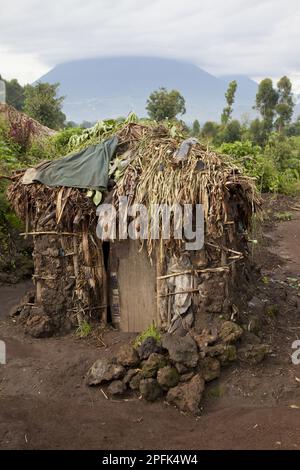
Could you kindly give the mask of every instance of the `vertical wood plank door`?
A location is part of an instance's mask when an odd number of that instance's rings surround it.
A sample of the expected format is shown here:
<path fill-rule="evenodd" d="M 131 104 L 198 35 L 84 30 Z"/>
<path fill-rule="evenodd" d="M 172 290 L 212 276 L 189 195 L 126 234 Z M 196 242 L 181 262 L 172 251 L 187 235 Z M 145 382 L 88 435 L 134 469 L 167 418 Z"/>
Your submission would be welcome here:
<path fill-rule="evenodd" d="M 156 270 L 155 261 L 151 264 L 145 248 L 139 252 L 140 246 L 138 242 L 131 240 L 127 240 L 123 242 L 128 244 L 126 256 L 121 256 L 118 260 L 118 278 L 120 302 L 120 327 L 121 331 L 130 332 L 140 332 L 146 329 L 153 321 L 157 323 L 156 281 Z"/>

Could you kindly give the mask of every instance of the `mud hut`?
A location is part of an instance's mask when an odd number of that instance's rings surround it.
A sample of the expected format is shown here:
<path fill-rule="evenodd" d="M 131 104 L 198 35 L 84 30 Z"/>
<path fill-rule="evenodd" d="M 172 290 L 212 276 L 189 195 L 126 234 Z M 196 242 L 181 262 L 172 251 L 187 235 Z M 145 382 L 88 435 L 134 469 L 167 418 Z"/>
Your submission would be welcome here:
<path fill-rule="evenodd" d="M 20 145 L 24 148 L 35 141 L 39 141 L 50 136 L 54 135 L 56 131 L 53 130 L 39 123 L 39 122 L 23 113 L 15 109 L 13 106 L 0 102 L 0 122 L 3 122 L 7 127 L 9 136 L 12 140 Z"/>
<path fill-rule="evenodd" d="M 81 163 L 79 175 L 87 175 L 87 181 L 79 185 L 68 161 L 73 160 L 74 154 L 36 168 L 15 173 L 8 194 L 10 200 L 17 213 L 26 223 L 25 237 L 33 236 L 35 298 L 19 312 L 29 332 L 36 337 L 75 327 L 85 322 L 95 321 L 104 325 L 110 320 L 123 331 L 140 332 L 154 321 L 161 329 L 179 333 L 192 327 L 199 331 L 216 324 L 220 315 L 225 319 L 234 316 L 238 299 L 235 293 L 236 285 L 240 288 L 249 274 L 247 237 L 251 228 L 252 217 L 259 207 L 254 181 L 241 173 L 230 157 L 220 155 L 193 139 L 186 140 L 172 129 L 152 124 L 127 123 L 110 132 L 87 131 L 72 147 Z M 154 238 L 149 231 L 148 236 L 141 240 L 122 239 L 117 231 L 114 241 L 103 241 L 97 237 L 98 212 L 103 204 L 112 203 L 118 219 L 120 212 L 119 197 L 127 197 L 129 207 L 141 203 L 149 210 L 154 205 L 189 205 L 193 208 L 201 203 L 204 215 L 204 246 L 197 250 L 187 250 L 184 238 L 176 238 L 173 231 L 168 239 L 163 238 L 160 228 L 159 238 Z M 90 171 L 100 146 L 108 143 L 113 146 L 113 151 L 98 162 L 97 171 Z M 95 181 L 99 167 L 104 174 L 104 182 Z M 47 178 L 39 177 L 46 169 Z"/>

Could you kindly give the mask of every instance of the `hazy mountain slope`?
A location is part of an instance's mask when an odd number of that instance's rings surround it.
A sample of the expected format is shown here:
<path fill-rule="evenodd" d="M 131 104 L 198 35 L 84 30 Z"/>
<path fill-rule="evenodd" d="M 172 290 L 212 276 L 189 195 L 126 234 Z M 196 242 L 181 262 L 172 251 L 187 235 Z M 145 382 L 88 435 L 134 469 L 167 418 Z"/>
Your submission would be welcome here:
<path fill-rule="evenodd" d="M 59 81 L 61 85 L 60 92 L 66 96 L 64 110 L 68 118 L 80 122 L 84 119 L 93 120 L 127 115 L 130 111 L 134 111 L 140 116 L 146 116 L 145 106 L 147 98 L 152 91 L 162 86 L 169 89 L 176 88 L 185 96 L 187 112 L 183 119 L 190 121 L 197 118 L 202 122 L 209 119 L 219 119 L 221 111 L 224 105 L 224 94 L 229 80 L 235 77 L 226 77 L 218 78 L 206 72 L 193 64 L 169 59 L 138 57 L 112 57 L 76 61 L 61 64 L 55 67 L 39 80 L 53 83 Z M 252 109 L 256 83 L 246 77 L 237 77 L 239 84 L 236 107 L 236 115 L 240 116 L 245 111 Z"/>

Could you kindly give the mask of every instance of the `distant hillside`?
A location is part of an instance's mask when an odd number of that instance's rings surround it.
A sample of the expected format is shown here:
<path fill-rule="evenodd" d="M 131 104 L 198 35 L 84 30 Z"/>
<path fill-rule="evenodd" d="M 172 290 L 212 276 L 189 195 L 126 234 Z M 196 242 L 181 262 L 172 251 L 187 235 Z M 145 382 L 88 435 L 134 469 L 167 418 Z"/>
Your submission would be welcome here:
<path fill-rule="evenodd" d="M 73 61 L 58 65 L 40 79 L 51 83 L 60 82 L 61 86 L 60 93 L 66 96 L 64 110 L 68 119 L 78 122 L 85 120 L 93 121 L 98 119 L 122 116 L 126 116 L 130 111 L 134 111 L 140 116 L 146 116 L 146 100 L 152 91 L 163 86 L 169 89 L 175 88 L 179 90 L 185 98 L 187 111 L 183 118 L 189 122 L 197 118 L 202 122 L 209 120 L 218 120 L 225 103 L 224 95 L 228 82 L 233 79 L 237 80 L 239 84 L 235 108 L 235 115 L 239 117 L 247 112 L 252 113 L 257 85 L 253 80 L 243 76 L 218 78 L 190 63 L 170 59 L 137 57 L 116 57 Z"/>

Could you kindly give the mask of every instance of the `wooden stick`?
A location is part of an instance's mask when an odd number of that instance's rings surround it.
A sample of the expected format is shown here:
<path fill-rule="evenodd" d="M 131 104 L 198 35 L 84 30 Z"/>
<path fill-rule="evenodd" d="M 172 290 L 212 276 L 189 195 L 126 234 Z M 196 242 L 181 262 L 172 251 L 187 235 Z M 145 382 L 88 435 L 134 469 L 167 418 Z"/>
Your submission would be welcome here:
<path fill-rule="evenodd" d="M 157 312 L 156 323 L 159 327 L 164 319 L 163 311 L 164 312 L 165 311 L 165 307 L 160 300 L 160 298 L 164 296 L 159 295 L 160 292 L 164 290 L 167 291 L 167 288 L 166 283 L 161 283 L 161 279 L 163 276 L 164 265 L 163 248 L 163 241 L 161 238 L 159 246 L 157 247 L 156 256 L 156 278 L 157 306 Z"/>
<path fill-rule="evenodd" d="M 200 269 L 194 270 L 198 273 L 215 272 L 228 271 L 231 269 L 227 266 L 219 266 L 221 267 L 210 268 Z"/>
<path fill-rule="evenodd" d="M 37 235 L 57 235 L 62 236 L 60 235 L 74 236 L 78 236 L 82 235 L 82 233 L 76 232 L 75 233 L 71 232 L 66 232 L 46 231 L 38 231 L 36 232 L 20 233 L 21 236 L 25 236 L 30 235 L 34 236 Z"/>
<path fill-rule="evenodd" d="M 162 276 L 158 276 L 157 278 L 158 280 L 163 279 L 165 279 L 181 275 L 188 274 L 200 273 L 211 272 L 215 272 L 228 271 L 230 267 L 226 266 L 220 266 L 218 267 L 211 268 L 197 269 L 193 269 L 181 272 L 173 273 L 174 274 L 169 274 Z"/>
<path fill-rule="evenodd" d="M 157 278 L 158 280 L 165 279 L 169 278 L 175 276 L 173 277 L 177 276 L 187 274 L 193 273 L 195 271 L 193 270 L 186 270 L 188 271 L 179 272 L 171 274 L 164 275 L 162 276 L 158 276 Z"/>
<path fill-rule="evenodd" d="M 189 290 L 177 291 L 173 292 L 164 294 L 160 294 L 156 297 L 166 297 L 174 295 L 190 293 L 199 292 L 199 289 L 187 289 Z"/>
<path fill-rule="evenodd" d="M 0 179 L 5 179 L 12 180 L 15 179 L 9 176 L 4 175 L 0 175 Z"/>
<path fill-rule="evenodd" d="M 109 401 L 109 398 L 106 394 L 102 388 L 101 389 L 100 388 L 101 392 L 107 401 L 108 399 Z"/>
<path fill-rule="evenodd" d="M 32 277 L 35 278 L 47 280 L 53 280 L 57 279 L 56 277 L 52 276 L 42 276 L 35 274 L 33 274 Z"/>
<path fill-rule="evenodd" d="M 205 244 L 212 247 L 219 249 L 217 250 L 222 250 L 233 253 L 239 255 L 243 255 L 242 252 L 239 252 L 228 248 L 223 246 L 220 246 L 207 242 Z"/>

